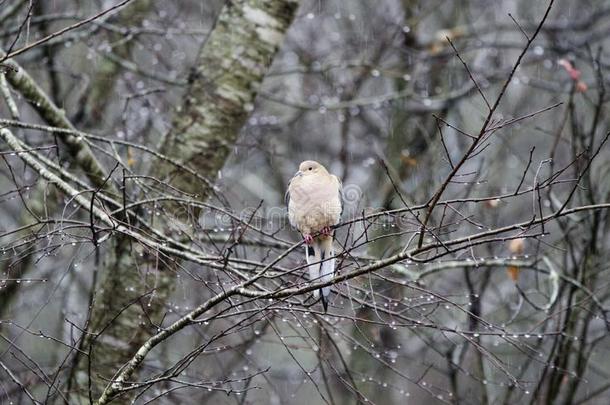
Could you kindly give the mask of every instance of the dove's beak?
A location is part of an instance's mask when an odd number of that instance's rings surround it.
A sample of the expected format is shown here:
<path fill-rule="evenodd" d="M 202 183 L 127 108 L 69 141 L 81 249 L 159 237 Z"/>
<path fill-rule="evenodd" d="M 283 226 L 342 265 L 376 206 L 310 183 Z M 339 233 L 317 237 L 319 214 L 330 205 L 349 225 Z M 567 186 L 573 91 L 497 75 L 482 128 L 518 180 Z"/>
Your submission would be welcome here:
<path fill-rule="evenodd" d="M 302 171 L 298 171 L 295 173 L 295 177 L 298 176 L 302 176 L 303 174 L 303 172 Z"/>

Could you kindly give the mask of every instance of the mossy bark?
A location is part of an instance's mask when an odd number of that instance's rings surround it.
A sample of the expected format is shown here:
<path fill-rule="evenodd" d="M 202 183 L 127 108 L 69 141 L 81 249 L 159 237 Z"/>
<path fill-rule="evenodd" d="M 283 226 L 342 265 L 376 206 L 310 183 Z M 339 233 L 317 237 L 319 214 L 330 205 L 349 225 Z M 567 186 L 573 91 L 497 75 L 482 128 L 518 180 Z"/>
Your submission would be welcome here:
<path fill-rule="evenodd" d="M 9 84 L 23 96 L 37 112 L 45 122 L 52 126 L 74 130 L 75 128 L 66 117 L 65 111 L 56 106 L 44 91 L 28 73 L 15 62 L 10 60 L 2 63 L 9 66 L 5 75 Z M 72 134 L 58 134 L 58 136 L 67 147 L 70 157 L 85 174 L 94 186 L 103 187 L 106 191 L 113 192 L 112 183 L 106 181 L 106 171 L 93 153 L 91 149 L 82 137 L 76 136 Z M 0 49 L 0 58 L 5 54 Z"/>
<path fill-rule="evenodd" d="M 177 112 L 173 121 L 173 129 L 163 143 L 162 152 L 196 170 L 200 175 L 213 179 L 221 168 L 234 145 L 240 130 L 253 106 L 254 101 L 266 73 L 290 24 L 297 6 L 298 1 L 256 0 L 231 2 L 223 8 L 216 25 L 198 56 L 196 66 L 190 77 L 190 84 L 182 106 Z M 187 173 L 176 171 L 173 166 L 165 165 L 160 168 L 160 174 L 170 176 L 172 185 L 186 192 L 204 197 L 209 195 L 209 186 Z"/>
<path fill-rule="evenodd" d="M 163 153 L 188 166 L 200 175 L 213 179 L 224 164 L 236 141 L 240 130 L 253 106 L 255 97 L 291 22 L 298 6 L 298 1 L 278 0 L 243 0 L 229 2 L 221 11 L 215 27 L 200 50 L 182 106 L 175 112 L 172 130 L 164 140 L 161 147 Z M 175 281 L 174 273 L 160 262 L 158 267 L 150 266 L 144 271 L 146 265 L 138 262 L 128 240 L 119 238 L 112 257 L 105 266 L 105 277 L 97 294 L 92 315 L 91 332 L 97 332 L 111 320 L 113 324 L 103 332 L 103 337 L 94 343 L 92 355 L 97 375 L 92 375 L 94 396 L 98 395 L 113 375 L 151 335 L 148 320 L 159 323 L 164 315 L 164 305 L 171 295 Z M 174 171 L 176 166 L 161 164 L 153 165 L 152 175 L 169 180 L 172 186 L 203 199 L 209 195 L 209 183 L 203 182 L 187 173 Z M 76 379 L 85 393 L 87 366 L 86 361 L 81 361 Z M 126 304 L 149 292 L 154 285 L 154 296 L 142 299 L 145 305 L 135 304 L 124 310 Z M 164 228 L 167 224 L 160 220 L 157 227 Z"/>

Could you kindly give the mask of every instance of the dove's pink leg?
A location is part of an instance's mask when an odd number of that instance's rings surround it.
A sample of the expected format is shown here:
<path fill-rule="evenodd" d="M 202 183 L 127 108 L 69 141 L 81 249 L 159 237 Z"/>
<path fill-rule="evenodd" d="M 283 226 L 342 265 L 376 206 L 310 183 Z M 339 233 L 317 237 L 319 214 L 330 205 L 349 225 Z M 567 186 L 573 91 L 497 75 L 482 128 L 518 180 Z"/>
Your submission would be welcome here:
<path fill-rule="evenodd" d="M 320 232 L 325 236 L 329 237 L 333 235 L 333 231 L 330 227 L 326 226 L 327 227 L 322 228 Z"/>
<path fill-rule="evenodd" d="M 311 234 L 304 234 L 303 236 L 305 244 L 310 245 L 313 243 L 313 236 L 312 238 Z"/>

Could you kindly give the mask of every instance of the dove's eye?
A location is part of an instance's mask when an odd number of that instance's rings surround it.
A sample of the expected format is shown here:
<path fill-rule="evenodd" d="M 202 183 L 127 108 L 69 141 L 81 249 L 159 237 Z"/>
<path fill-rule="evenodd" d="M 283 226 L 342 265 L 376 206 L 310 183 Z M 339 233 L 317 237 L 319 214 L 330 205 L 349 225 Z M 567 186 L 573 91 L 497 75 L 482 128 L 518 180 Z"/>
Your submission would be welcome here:
<path fill-rule="evenodd" d="M 314 167 L 309 167 L 308 170 L 312 170 L 313 168 Z"/>

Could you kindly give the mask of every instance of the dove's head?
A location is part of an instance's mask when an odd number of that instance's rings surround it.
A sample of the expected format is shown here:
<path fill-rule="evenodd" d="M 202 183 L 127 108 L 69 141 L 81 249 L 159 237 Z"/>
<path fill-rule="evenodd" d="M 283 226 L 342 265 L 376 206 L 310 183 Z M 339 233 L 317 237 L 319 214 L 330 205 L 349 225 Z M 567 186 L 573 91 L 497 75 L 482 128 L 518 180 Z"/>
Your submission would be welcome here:
<path fill-rule="evenodd" d="M 310 175 L 322 173 L 327 173 L 327 172 L 324 166 L 317 162 L 312 160 L 308 160 L 302 162 L 299 166 L 299 170 L 297 173 L 297 175 L 309 176 Z"/>

